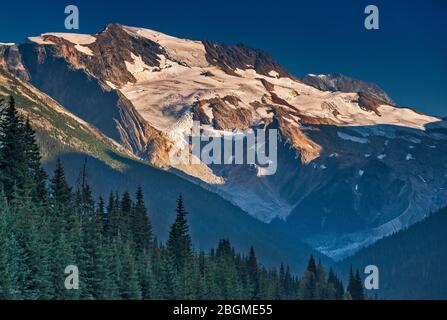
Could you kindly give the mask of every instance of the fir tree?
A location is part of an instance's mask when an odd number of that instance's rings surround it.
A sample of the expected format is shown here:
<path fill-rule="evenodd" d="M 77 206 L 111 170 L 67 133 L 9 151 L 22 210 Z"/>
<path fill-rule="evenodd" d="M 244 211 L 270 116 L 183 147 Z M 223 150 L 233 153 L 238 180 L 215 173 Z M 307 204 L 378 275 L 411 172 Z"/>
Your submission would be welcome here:
<path fill-rule="evenodd" d="M 27 157 L 25 142 L 25 130 L 24 123 L 16 108 L 14 98 L 11 96 L 8 104 L 5 110 L 2 110 L 2 117 L 0 123 L 0 183 L 2 184 L 5 195 L 8 200 L 11 199 L 16 189 L 19 191 L 23 189 L 28 178 Z"/>
<path fill-rule="evenodd" d="M 25 149 L 29 172 L 29 177 L 31 181 L 32 185 L 32 195 L 34 201 L 40 201 L 44 203 L 47 201 L 47 196 L 46 183 L 47 175 L 41 165 L 41 158 L 39 148 L 36 141 L 35 131 L 33 129 L 28 118 L 27 118 L 24 129 Z"/>
<path fill-rule="evenodd" d="M 355 300 L 364 300 L 365 296 L 364 295 L 364 291 L 361 277 L 359 272 L 358 269 L 354 275 L 353 271 L 351 266 L 349 274 L 349 281 L 348 285 L 347 290 L 354 301 Z"/>
<path fill-rule="evenodd" d="M 186 217 L 187 213 L 184 206 L 182 196 L 180 195 L 177 202 L 177 206 L 176 211 L 177 215 L 175 221 L 171 227 L 167 244 L 167 249 L 172 262 L 173 267 L 177 271 L 181 272 L 193 256 L 192 243 L 189 233 L 189 229 Z"/>
<path fill-rule="evenodd" d="M 53 201 L 59 208 L 66 207 L 70 206 L 72 197 L 71 190 L 66 180 L 64 169 L 61 162 L 60 158 L 57 158 L 56 166 L 53 177 L 51 180 L 50 188 L 51 196 Z"/>
<path fill-rule="evenodd" d="M 318 294 L 317 273 L 317 269 L 315 261 L 312 255 L 309 260 L 308 265 L 302 278 L 300 282 L 299 297 L 304 300 L 314 300 L 318 298 Z"/>
<path fill-rule="evenodd" d="M 257 259 L 255 255 L 254 248 L 250 247 L 249 257 L 248 258 L 247 265 L 247 269 L 249 277 L 250 285 L 250 298 L 251 300 L 255 300 L 260 299 L 259 294 L 260 289 L 259 286 L 259 272 Z"/>
<path fill-rule="evenodd" d="M 143 193 L 141 185 L 139 186 L 136 195 L 136 202 L 133 210 L 134 212 L 132 224 L 132 233 L 136 243 L 138 251 L 148 251 L 151 246 L 151 242 L 153 237 L 152 232 L 152 227 L 149 219 L 147 210 L 145 206 Z"/>

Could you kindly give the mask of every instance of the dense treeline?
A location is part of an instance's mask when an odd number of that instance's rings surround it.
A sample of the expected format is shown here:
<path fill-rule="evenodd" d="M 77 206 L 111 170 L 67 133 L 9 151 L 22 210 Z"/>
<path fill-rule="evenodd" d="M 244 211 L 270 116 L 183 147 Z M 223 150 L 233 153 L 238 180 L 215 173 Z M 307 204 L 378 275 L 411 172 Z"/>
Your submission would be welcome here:
<path fill-rule="evenodd" d="M 446 271 L 447 261 L 447 208 L 442 208 L 425 219 L 409 227 L 380 240 L 336 265 L 338 270 L 345 270 L 347 266 L 354 265 L 362 269 L 371 264 L 376 265 L 380 270 L 380 289 L 376 291 L 379 298 L 394 299 L 447 299 L 447 275 Z"/>
<path fill-rule="evenodd" d="M 31 124 L 18 115 L 13 98 L 1 112 L 0 131 L 0 299 L 339 299 L 364 299 L 360 275 L 352 272 L 347 292 L 332 269 L 326 274 L 323 266 L 311 257 L 307 268 L 301 278 L 294 277 L 287 266 L 281 265 L 279 269 L 267 269 L 258 262 L 252 247 L 247 257 L 236 252 L 228 240 L 221 240 L 216 248 L 206 252 L 193 250 L 187 222 L 187 212 L 181 196 L 177 200 L 177 216 L 171 227 L 167 244 L 160 243 L 154 238 L 141 187 L 136 193 L 134 199 L 127 191 L 122 194 L 111 193 L 106 201 L 100 197 L 96 202 L 86 177 L 86 164 L 81 168 L 80 178 L 74 190 L 67 184 L 62 163 L 58 160 L 53 174 L 49 179 L 41 166 L 39 150 Z M 67 290 L 65 268 L 72 265 L 79 269 L 79 289 Z"/>

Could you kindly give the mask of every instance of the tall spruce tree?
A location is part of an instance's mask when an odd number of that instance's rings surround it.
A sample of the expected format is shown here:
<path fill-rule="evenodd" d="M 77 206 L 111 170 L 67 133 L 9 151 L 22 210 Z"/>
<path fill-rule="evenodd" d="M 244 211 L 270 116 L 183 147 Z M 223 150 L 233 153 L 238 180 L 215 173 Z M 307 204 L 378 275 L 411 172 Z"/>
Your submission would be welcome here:
<path fill-rule="evenodd" d="M 25 187 L 26 183 L 29 178 L 27 164 L 28 164 L 25 143 L 25 130 L 24 121 L 17 111 L 14 98 L 11 96 L 8 104 L 1 114 L 0 129 L 0 183 L 2 184 L 5 195 L 8 200 L 10 200 L 15 192 L 16 191 L 20 191 Z"/>
<path fill-rule="evenodd" d="M 65 175 L 64 168 L 59 157 L 56 162 L 56 166 L 53 177 L 51 180 L 50 189 L 50 193 L 53 201 L 57 206 L 62 207 L 69 207 L 71 203 L 72 198 L 72 194 L 71 189 L 67 182 Z"/>
<path fill-rule="evenodd" d="M 308 265 L 300 282 L 299 294 L 299 298 L 305 300 L 314 300 L 318 299 L 318 294 L 317 271 L 317 266 L 312 255 L 309 260 Z"/>
<path fill-rule="evenodd" d="M 175 221 L 171 227 L 169 234 L 169 238 L 167 243 L 167 247 L 168 253 L 171 259 L 174 269 L 181 272 L 193 256 L 192 242 L 189 233 L 189 229 L 186 216 L 188 216 L 184 206 L 183 199 L 182 195 L 180 195 L 177 201 L 177 205 L 176 212 L 177 213 Z"/>
<path fill-rule="evenodd" d="M 347 290 L 354 301 L 355 300 L 364 300 L 365 298 L 363 286 L 362 281 L 359 270 L 356 270 L 356 271 L 355 275 L 351 266 L 349 274 L 349 281 L 348 285 Z"/>
<path fill-rule="evenodd" d="M 47 200 L 47 194 L 46 185 L 47 175 L 41 165 L 41 157 L 38 144 L 37 144 L 35 132 L 30 123 L 29 118 L 27 118 L 25 124 L 24 131 L 25 145 L 25 149 L 28 166 L 29 176 L 28 176 L 31 181 L 32 185 L 32 193 L 33 201 L 37 202 L 39 201 L 45 203 Z"/>
<path fill-rule="evenodd" d="M 131 223 L 132 227 L 132 232 L 138 251 L 148 251 L 151 246 L 153 236 L 151 223 L 149 219 L 147 210 L 144 201 L 144 197 L 141 185 L 139 186 L 136 195 L 136 201 L 135 205 L 133 209 L 134 212 L 133 216 L 133 220 Z"/>
<path fill-rule="evenodd" d="M 252 300 L 256 300 L 260 299 L 260 295 L 259 297 L 260 292 L 259 275 L 259 271 L 257 259 L 253 247 L 250 247 L 249 256 L 247 262 L 247 270 L 249 278 L 250 288 L 250 299 Z"/>

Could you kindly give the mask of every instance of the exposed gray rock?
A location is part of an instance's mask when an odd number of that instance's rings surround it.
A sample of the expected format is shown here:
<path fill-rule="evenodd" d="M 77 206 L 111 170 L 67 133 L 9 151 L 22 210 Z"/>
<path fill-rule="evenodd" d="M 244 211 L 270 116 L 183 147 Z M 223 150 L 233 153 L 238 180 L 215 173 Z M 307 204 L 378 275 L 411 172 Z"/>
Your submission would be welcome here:
<path fill-rule="evenodd" d="M 313 75 L 309 74 L 304 76 L 302 80 L 303 82 L 316 88 L 320 90 L 327 91 L 355 92 L 360 92 L 369 94 L 386 102 L 391 105 L 395 105 L 394 101 L 389 97 L 385 91 L 375 84 L 361 80 L 354 79 L 346 76 L 342 74 L 336 73 L 338 74 L 318 75 Z"/>

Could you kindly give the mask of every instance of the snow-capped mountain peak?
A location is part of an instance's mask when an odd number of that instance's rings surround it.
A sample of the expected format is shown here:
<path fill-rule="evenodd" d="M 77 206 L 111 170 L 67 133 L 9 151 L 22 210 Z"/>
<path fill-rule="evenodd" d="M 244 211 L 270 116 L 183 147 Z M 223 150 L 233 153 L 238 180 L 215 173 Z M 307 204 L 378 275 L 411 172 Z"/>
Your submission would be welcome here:
<path fill-rule="evenodd" d="M 447 171 L 444 156 L 447 149 L 447 134 L 440 118 L 419 113 L 411 109 L 397 106 L 385 92 L 376 85 L 340 75 L 309 75 L 300 80 L 288 72 L 267 53 L 241 45 L 226 45 L 213 42 L 182 39 L 147 29 L 111 24 L 95 35 L 51 33 L 29 38 L 28 43 L 16 45 L 0 45 L 0 67 L 32 84 L 55 99 L 80 118 L 96 127 L 135 155 L 157 166 L 173 171 L 218 193 L 249 213 L 267 223 L 281 219 L 297 228 L 304 227 L 303 236 L 330 255 L 339 255 L 413 222 L 446 202 L 445 175 Z M 183 119 L 200 121 L 210 135 L 220 136 L 257 127 L 278 129 L 280 139 L 278 150 L 278 170 L 274 176 L 265 176 L 251 166 L 172 166 L 167 155 L 177 143 L 184 143 Z"/>

